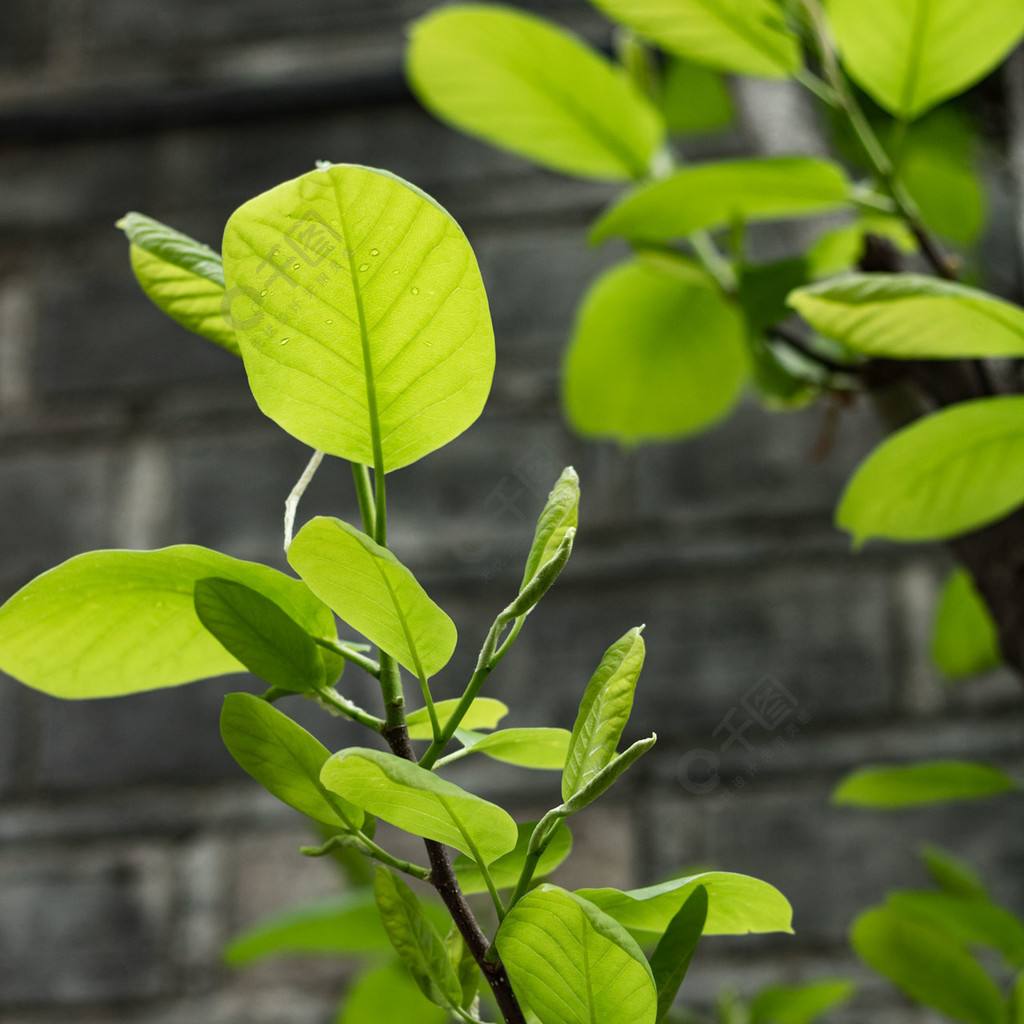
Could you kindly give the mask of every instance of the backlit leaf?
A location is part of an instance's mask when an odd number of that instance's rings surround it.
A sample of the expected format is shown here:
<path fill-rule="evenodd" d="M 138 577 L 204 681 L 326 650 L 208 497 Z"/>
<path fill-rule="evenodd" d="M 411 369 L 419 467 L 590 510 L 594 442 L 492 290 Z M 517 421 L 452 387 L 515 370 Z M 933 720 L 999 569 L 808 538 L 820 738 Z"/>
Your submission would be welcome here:
<path fill-rule="evenodd" d="M 537 822 L 518 824 L 518 839 L 515 849 L 499 858 L 489 865 L 488 871 L 497 889 L 511 889 L 516 885 L 525 862 L 530 839 Z M 538 878 L 551 873 L 568 857 L 572 847 L 572 836 L 564 822 L 556 825 L 552 832 L 552 836 L 540 857 L 533 877 Z M 487 892 L 487 887 L 479 867 L 472 859 L 464 854 L 459 854 L 454 861 L 454 868 L 463 892 L 469 894 Z"/>
<path fill-rule="evenodd" d="M 493 729 L 508 713 L 508 706 L 493 698 L 479 697 L 474 699 L 461 722 L 463 728 L 472 730 Z M 427 708 L 423 707 L 410 712 L 406 719 L 409 734 L 412 739 L 431 740 L 433 735 Z M 440 722 L 444 723 L 459 703 L 458 699 L 435 701 L 434 708 Z"/>
<path fill-rule="evenodd" d="M 919 762 L 904 766 L 872 766 L 859 769 L 848 775 L 832 793 L 834 803 L 876 808 L 893 808 L 951 801 L 977 799 L 1012 791 L 1019 788 L 1008 775 L 988 765 L 958 761 Z"/>
<path fill-rule="evenodd" d="M 723 129 L 729 125 L 734 116 L 732 100 L 725 79 L 720 73 L 683 58 L 676 57 L 668 60 L 664 71 L 659 97 L 659 104 L 670 134 L 688 136 L 708 133 Z"/>
<path fill-rule="evenodd" d="M 996 628 L 989 611 L 978 593 L 970 576 L 965 570 L 957 569 L 949 577 L 943 589 L 936 615 L 932 644 L 932 656 L 935 663 L 945 676 L 952 679 L 978 674 L 999 665 L 1002 661 Z"/>
<path fill-rule="evenodd" d="M 490 734 L 479 734 L 459 729 L 456 734 L 467 750 L 473 753 L 482 753 L 496 760 L 519 766 L 538 769 L 563 770 L 571 736 L 568 730 L 548 727 L 529 727 L 504 729 Z"/>

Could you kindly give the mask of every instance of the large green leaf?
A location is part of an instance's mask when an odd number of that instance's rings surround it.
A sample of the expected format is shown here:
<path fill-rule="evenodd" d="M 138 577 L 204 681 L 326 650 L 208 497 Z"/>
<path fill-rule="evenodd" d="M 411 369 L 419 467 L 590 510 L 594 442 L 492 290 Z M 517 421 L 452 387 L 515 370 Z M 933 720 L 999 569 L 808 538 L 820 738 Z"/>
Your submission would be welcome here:
<path fill-rule="evenodd" d="M 387 472 L 405 466 L 456 437 L 477 418 L 486 400 L 493 372 L 494 341 L 487 301 L 476 259 L 462 231 L 448 213 L 418 189 L 386 172 L 344 164 L 328 165 L 271 189 L 244 204 L 229 218 L 224 237 L 224 269 L 231 312 L 253 394 L 265 414 L 312 447 L 372 467 L 378 453 Z"/>
<path fill-rule="evenodd" d="M 545 884 L 523 897 L 508 913 L 498 930 L 496 944 L 515 991 L 545 1024 L 622 1024 L 624 1012 L 631 1024 L 655 1024 L 658 997 L 650 968 L 637 944 L 621 926 L 586 900 L 561 888 Z"/>
<path fill-rule="evenodd" d="M 594 283 L 581 306 L 567 354 L 563 383 L 563 403 L 572 426 L 584 436 L 614 439 L 626 444 L 683 437 L 703 430 L 726 415 L 737 402 L 750 371 L 742 316 L 704 272 L 687 264 L 652 258 L 633 259 L 610 269 Z"/>
<path fill-rule="evenodd" d="M 571 734 L 565 729 L 545 727 L 523 727 L 500 730 L 489 734 L 481 734 L 461 729 L 456 732 L 457 737 L 464 745 L 463 751 L 458 751 L 444 760 L 449 761 L 468 753 L 482 753 L 496 760 L 523 767 L 561 771 L 564 766 L 570 742 Z"/>
<path fill-rule="evenodd" d="M 1003 396 L 963 402 L 931 414 L 892 435 L 874 450 L 860 466 L 847 485 L 836 514 L 837 524 L 851 533 L 857 545 L 872 536 L 905 541 L 939 540 L 956 536 L 998 520 L 1024 502 L 1024 396 Z"/>
<path fill-rule="evenodd" d="M 781 986 L 764 989 L 752 1000 L 750 1007 L 750 1024 L 808 1024 L 851 997 L 856 987 L 849 979 L 836 978 L 820 980 L 799 986 Z"/>
<path fill-rule="evenodd" d="M 472 730 L 495 728 L 500 720 L 508 714 L 508 706 L 502 702 L 493 698 L 478 697 L 474 699 L 462 720 L 462 727 Z M 430 740 L 433 736 L 428 709 L 424 706 L 408 713 L 406 721 L 409 734 L 412 739 Z M 434 708 L 439 721 L 443 723 L 458 706 L 459 698 L 434 702 Z"/>
<path fill-rule="evenodd" d="M 950 679 L 979 674 L 1000 664 L 1002 660 L 996 628 L 990 613 L 977 591 L 969 574 L 965 570 L 957 569 L 949 577 L 943 589 L 936 615 L 931 651 L 935 664 Z"/>
<path fill-rule="evenodd" d="M 161 310 L 188 329 L 207 338 L 236 355 L 240 354 L 234 328 L 224 316 L 225 283 L 221 256 L 211 248 L 145 215 L 130 211 L 118 223 L 130 241 L 130 260 L 136 277 L 146 294 Z"/>
<path fill-rule="evenodd" d="M 689 235 L 698 230 L 722 227 L 738 221 L 776 220 L 784 218 L 811 216 L 843 208 L 850 203 L 850 186 L 842 169 L 837 164 L 817 159 L 801 157 L 769 157 L 700 164 L 683 168 L 666 179 L 631 190 L 607 210 L 592 228 L 591 241 L 598 242 L 617 234 L 639 243 L 663 243 Z"/>
<path fill-rule="evenodd" d="M 611 17 L 650 39 L 667 51 L 719 69 L 770 78 L 784 78 L 797 69 L 801 61 L 797 41 L 786 29 L 779 6 L 769 0 L 591 0 Z"/>
<path fill-rule="evenodd" d="M 389 964 L 361 973 L 349 988 L 336 1024 L 395 1024 L 400 1021 L 418 1024 L 449 1024 L 451 1017 L 448 1011 L 426 1000 L 406 969 L 401 964 Z"/>
<path fill-rule="evenodd" d="M 987 356 L 1024 356 L 1024 310 L 986 292 L 919 274 L 850 274 L 792 292 L 789 302 L 816 330 L 863 354 L 892 359 L 947 359 Z"/>
<path fill-rule="evenodd" d="M 706 888 L 698 886 L 673 917 L 650 958 L 650 963 L 658 994 L 658 1006 L 657 1021 L 661 1024 L 665 1019 L 674 1001 L 702 935 L 707 915 L 708 900 Z"/>
<path fill-rule="evenodd" d="M 858 917 L 851 931 L 851 941 L 858 955 L 877 971 L 892 981 L 913 999 L 935 1008 L 948 1017 L 971 1024 L 1003 1024 L 1003 1002 L 997 988 L 975 959 L 958 944 L 929 925 L 903 915 L 890 908 L 876 908 Z"/>
<path fill-rule="evenodd" d="M 311 593 L 305 584 L 268 567 L 236 559 L 201 547 L 184 545 L 153 551 L 96 551 L 74 557 L 27 584 L 0 608 L 0 668 L 29 686 L 55 696 L 75 699 L 115 696 L 158 689 L 243 670 L 243 666 L 203 626 L 194 610 L 193 593 L 196 581 L 215 576 L 246 585 L 274 602 L 302 628 L 314 636 L 335 637 L 335 621 L 330 609 Z"/>
<path fill-rule="evenodd" d="M 563 771 L 561 787 L 563 800 L 567 801 L 586 786 L 615 756 L 618 743 L 631 712 L 635 690 L 645 655 L 645 646 L 641 634 L 642 627 L 634 627 L 607 650 L 588 684 L 581 700 L 571 736 Z"/>
<path fill-rule="evenodd" d="M 408 832 L 452 846 L 482 863 L 487 864 L 515 849 L 518 837 L 515 822 L 503 809 L 478 797 L 407 760 L 382 751 L 365 748 L 349 748 L 331 756 L 320 775 L 324 785 L 364 810 Z"/>
<path fill-rule="evenodd" d="M 621 70 L 569 32 L 535 16 L 501 6 L 460 4 L 442 8 L 413 23 L 407 60 L 408 79 L 421 102 L 439 118 L 468 133 L 555 170 L 584 177 L 617 180 L 645 177 L 666 130 L 656 110 Z"/>
<path fill-rule="evenodd" d="M 767 882 L 745 875 L 715 871 L 672 880 L 648 887 L 624 892 L 613 888 L 583 889 L 578 893 L 616 919 L 643 943 L 657 941 L 677 912 L 696 889 L 702 885 L 708 893 L 708 910 L 704 935 L 776 932 L 791 932 L 792 909 L 784 896 Z"/>
<path fill-rule="evenodd" d="M 320 772 L 331 753 L 317 739 L 283 713 L 262 699 L 246 693 L 236 693 L 225 696 L 220 722 L 221 734 L 227 749 L 243 769 L 274 795 L 288 805 L 322 823 L 339 828 L 362 827 L 363 812 L 325 788 L 320 780 Z"/>
<path fill-rule="evenodd" d="M 970 0 L 827 0 L 829 17 L 845 68 L 859 85 L 886 110 L 904 120 L 914 119 L 941 101 L 959 93 L 988 73 L 1012 50 L 1024 31 L 1024 7 L 1016 0 L 986 0 L 981 4 Z"/>
<path fill-rule="evenodd" d="M 376 870 L 374 893 L 383 926 L 400 958 L 426 997 L 439 1006 L 456 1007 L 461 1005 L 462 985 L 450 961 L 442 939 L 427 917 L 414 893 L 396 873 L 380 865 Z"/>
<path fill-rule="evenodd" d="M 951 761 L 934 761 L 901 766 L 871 766 L 858 769 L 844 778 L 831 795 L 834 803 L 876 808 L 896 808 L 941 802 L 976 799 L 1013 791 L 1020 788 L 1008 775 L 990 766 L 973 762 Z"/>
<path fill-rule="evenodd" d="M 488 872 L 496 888 L 512 889 L 517 883 L 527 856 L 530 839 L 537 822 L 518 824 L 518 839 L 515 849 L 499 858 L 489 865 Z M 534 877 L 541 877 L 554 871 L 568 856 L 572 847 L 571 833 L 565 823 L 558 823 L 552 831 L 551 838 L 540 857 L 534 872 Z M 469 894 L 487 892 L 487 886 L 480 868 L 470 857 L 460 853 L 456 858 L 453 865 L 463 892 Z"/>
<path fill-rule="evenodd" d="M 288 550 L 288 560 L 314 593 L 322 599 L 349 625 L 418 676 L 431 676 L 443 668 L 453 654 L 458 639 L 455 625 L 443 610 L 431 600 L 412 574 L 391 552 L 357 529 L 338 519 L 317 516 L 301 529 Z"/>
<path fill-rule="evenodd" d="M 276 604 L 250 587 L 226 579 L 208 578 L 197 581 L 194 596 L 196 614 L 207 630 L 251 672 L 272 686 L 297 692 L 322 686 L 325 680 L 324 663 L 315 640 Z"/>

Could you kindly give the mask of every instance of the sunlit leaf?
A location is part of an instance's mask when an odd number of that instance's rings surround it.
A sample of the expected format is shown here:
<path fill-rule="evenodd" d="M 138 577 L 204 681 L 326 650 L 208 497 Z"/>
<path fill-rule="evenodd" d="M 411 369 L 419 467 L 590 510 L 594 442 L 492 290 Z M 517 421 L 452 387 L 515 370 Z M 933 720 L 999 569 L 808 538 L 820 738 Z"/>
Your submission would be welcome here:
<path fill-rule="evenodd" d="M 976 589 L 970 576 L 965 570 L 957 569 L 949 577 L 943 589 L 936 615 L 932 644 L 932 656 L 935 663 L 946 677 L 953 679 L 978 674 L 999 665 L 1002 661 L 996 628 L 990 613 Z"/>
<path fill-rule="evenodd" d="M 493 698 L 479 697 L 474 699 L 461 722 L 462 727 L 470 730 L 493 729 L 508 713 L 508 706 L 502 702 Z M 412 739 L 430 740 L 433 736 L 428 709 L 424 707 L 409 712 L 406 719 L 409 734 Z M 444 723 L 459 703 L 458 699 L 435 701 L 434 708 L 440 722 Z"/>
<path fill-rule="evenodd" d="M 750 1004 L 750 1024 L 809 1024 L 836 1006 L 850 998 L 856 987 L 849 979 L 836 978 L 819 980 L 802 985 L 773 987 L 761 990 Z"/>
<path fill-rule="evenodd" d="M 547 727 L 506 728 L 490 734 L 481 734 L 459 729 L 456 735 L 468 751 L 485 754 L 493 759 L 518 766 L 538 769 L 563 770 L 571 736 L 568 730 Z"/>
<path fill-rule="evenodd" d="M 987 765 L 960 761 L 935 761 L 899 766 L 872 766 L 859 769 L 846 776 L 831 795 L 834 803 L 876 808 L 893 808 L 951 801 L 977 799 L 1012 791 L 1019 788 L 1011 778 L 999 770 Z"/>
<path fill-rule="evenodd" d="M 497 889 L 512 889 L 519 879 L 527 855 L 529 842 L 537 822 L 518 824 L 518 839 L 515 849 L 499 858 L 489 865 L 488 871 Z M 568 857 L 572 847 L 571 833 L 565 823 L 559 823 L 552 832 L 551 838 L 540 857 L 534 872 L 534 877 L 539 878 L 551 873 Z M 488 890 L 479 866 L 469 857 L 459 853 L 454 862 L 454 868 L 461 887 L 466 894 L 482 893 Z"/>
<path fill-rule="evenodd" d="M 683 58 L 675 57 L 667 60 L 658 100 L 670 134 L 689 136 L 709 133 L 723 129 L 729 125 L 734 115 L 732 100 L 725 79 L 720 73 Z"/>
<path fill-rule="evenodd" d="M 494 362 L 493 331 L 480 272 L 466 237 L 450 215 L 421 191 L 389 173 L 356 165 L 328 165 L 278 186 L 245 203 L 229 218 L 224 237 L 224 269 L 230 310 L 253 393 L 263 413 L 311 447 L 372 467 L 378 453 L 387 472 L 405 466 L 453 439 L 477 419 L 489 392 Z"/>

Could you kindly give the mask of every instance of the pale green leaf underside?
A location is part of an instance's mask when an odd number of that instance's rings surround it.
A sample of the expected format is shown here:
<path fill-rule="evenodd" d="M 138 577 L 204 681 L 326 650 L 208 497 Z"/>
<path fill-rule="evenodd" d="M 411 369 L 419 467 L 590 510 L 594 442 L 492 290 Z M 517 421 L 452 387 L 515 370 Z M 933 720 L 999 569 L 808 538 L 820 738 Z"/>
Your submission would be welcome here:
<path fill-rule="evenodd" d="M 956 536 L 997 520 L 1024 502 L 1024 399 L 1018 395 L 973 400 L 951 406 L 915 422 L 889 437 L 864 460 L 848 483 L 837 510 L 836 522 L 860 543 L 872 536 L 905 541 L 938 540 Z"/>
<path fill-rule="evenodd" d="M 325 789 L 320 780 L 320 772 L 331 753 L 315 737 L 263 699 L 245 692 L 226 695 L 220 719 L 221 734 L 228 751 L 245 771 L 281 801 L 315 820 L 336 828 L 361 828 L 363 821 L 362 811 Z"/>
<path fill-rule="evenodd" d="M 454 624 L 444 611 L 432 601 L 408 569 L 388 550 L 375 543 L 370 537 L 341 520 L 317 516 L 301 529 L 288 550 L 288 561 L 313 591 L 347 623 L 417 676 L 432 676 L 447 664 L 456 646 L 457 634 Z"/>
<path fill-rule="evenodd" d="M 816 330 L 865 355 L 894 359 L 943 359 L 981 357 L 1024 357 L 1024 310 L 973 288 L 920 275 L 904 274 L 852 274 L 792 292 L 788 301 Z"/>
<path fill-rule="evenodd" d="M 565 729 L 544 727 L 507 728 L 487 735 L 458 732 L 459 737 L 473 753 L 482 753 L 498 761 L 523 767 L 552 770 L 562 770 L 566 760 L 571 734 Z"/>
<path fill-rule="evenodd" d="M 362 809 L 411 833 L 449 845 L 475 858 L 479 855 L 486 864 L 515 849 L 518 835 L 515 822 L 503 809 L 470 793 L 411 762 L 383 752 L 366 748 L 350 748 L 330 757 L 320 777 L 326 787 Z"/>
<path fill-rule="evenodd" d="M 827 0 L 831 25 L 839 46 L 843 63 L 853 79 L 887 111 L 904 119 L 914 119 L 944 99 L 956 95 L 988 73 L 1014 48 L 1024 31 L 1024 6 L 1017 0 L 900 0 Z"/>
<path fill-rule="evenodd" d="M 603 909 L 643 942 L 656 941 L 689 896 L 699 886 L 704 886 L 708 895 L 708 911 L 704 935 L 779 932 L 791 932 L 792 909 L 784 896 L 770 884 L 750 876 L 716 871 L 673 880 L 649 887 L 624 892 L 609 888 L 579 890 L 579 894 Z"/>
<path fill-rule="evenodd" d="M 468 4 L 442 8 L 413 23 L 407 60 L 408 78 L 420 101 L 435 115 L 463 131 L 550 168 L 583 177 L 616 180 L 644 177 L 665 135 L 664 123 L 649 101 L 618 67 L 567 31 L 530 14 L 499 6 Z"/>
<path fill-rule="evenodd" d="M 626 1019 L 632 1024 L 655 1024 L 657 996 L 649 965 L 634 940 L 612 919 L 577 895 L 550 885 L 542 885 L 521 899 L 508 913 L 497 932 L 496 944 L 515 990 L 544 1024 L 621 1024 Z"/>
<path fill-rule="evenodd" d="M 851 933 L 852 944 L 860 957 L 914 999 L 937 1009 L 944 1015 L 967 1024 L 1001 1024 L 1005 1019 L 999 990 L 974 958 L 955 941 L 939 933 L 931 926 L 884 907 L 871 910 L 857 918 Z"/>
<path fill-rule="evenodd" d="M 799 67 L 800 57 L 797 40 L 786 30 L 779 7 L 768 0 L 591 0 L 594 4 L 611 17 L 650 39 L 667 51 L 719 69 L 770 78 L 785 78 Z"/>
<path fill-rule="evenodd" d="M 816 215 L 841 209 L 850 203 L 850 185 L 841 167 L 828 161 L 799 157 L 768 157 L 708 163 L 684 168 L 662 181 L 637 187 L 613 204 L 593 226 L 590 237 L 594 243 L 619 234 L 635 242 L 660 243 L 680 239 L 700 229 L 714 229 L 739 221 L 769 220 Z"/>
<path fill-rule="evenodd" d="M 352 165 L 332 165 L 284 183 L 244 204 L 229 218 L 224 237 L 224 270 L 234 323 L 254 396 L 266 415 L 311 447 L 372 466 L 378 439 L 386 472 L 405 466 L 453 439 L 478 417 L 489 391 L 494 365 L 494 341 L 488 306 L 476 259 L 464 234 L 449 214 L 419 190 L 389 173 Z"/>
<path fill-rule="evenodd" d="M 996 628 L 989 611 L 978 593 L 970 576 L 965 570 L 958 569 L 951 574 L 944 586 L 937 611 L 931 649 L 934 662 L 946 677 L 955 679 L 978 674 L 999 665 L 1002 660 Z"/>
<path fill-rule="evenodd" d="M 936 761 L 900 766 L 869 766 L 853 772 L 840 783 L 831 796 L 834 803 L 876 808 L 895 808 L 925 804 L 984 798 L 1020 789 L 1014 780 L 999 770 L 985 764 L 957 761 Z"/>
<path fill-rule="evenodd" d="M 477 697 L 472 703 L 461 723 L 462 728 L 473 730 L 484 729 L 493 729 L 508 712 L 508 706 L 502 702 L 493 698 Z M 410 712 L 406 719 L 409 735 L 411 739 L 430 740 L 433 736 L 428 710 L 424 707 Z M 435 701 L 434 706 L 439 722 L 443 724 L 460 703 L 458 699 Z"/>
<path fill-rule="evenodd" d="M 536 822 L 518 824 L 518 839 L 515 849 L 499 858 L 489 865 L 488 870 L 496 889 L 512 889 L 518 881 L 527 855 L 529 842 Z M 563 821 L 557 825 L 535 868 L 534 877 L 539 878 L 554 871 L 568 856 L 572 848 L 572 837 L 569 829 Z M 453 866 L 464 894 L 486 893 L 487 886 L 480 869 L 473 860 L 461 853 L 456 858 Z"/>
<path fill-rule="evenodd" d="M 335 619 L 329 608 L 311 593 L 305 584 L 268 567 L 236 559 L 201 547 L 182 545 L 154 551 L 97 551 L 74 557 L 27 584 L 0 609 L 0 667 L 29 686 L 55 696 L 75 699 L 115 696 L 163 688 L 243 670 L 243 666 L 204 628 L 194 610 L 193 591 L 197 580 L 214 576 L 242 583 L 269 598 L 313 636 L 335 637 Z"/>
<path fill-rule="evenodd" d="M 677 439 L 702 431 L 726 415 L 734 407 L 750 374 L 744 322 L 736 307 L 722 296 L 715 283 L 697 268 L 647 258 L 630 260 L 610 269 L 593 284 L 579 311 L 567 354 L 563 379 L 563 403 L 573 427 L 584 436 L 613 439 L 626 444 Z"/>

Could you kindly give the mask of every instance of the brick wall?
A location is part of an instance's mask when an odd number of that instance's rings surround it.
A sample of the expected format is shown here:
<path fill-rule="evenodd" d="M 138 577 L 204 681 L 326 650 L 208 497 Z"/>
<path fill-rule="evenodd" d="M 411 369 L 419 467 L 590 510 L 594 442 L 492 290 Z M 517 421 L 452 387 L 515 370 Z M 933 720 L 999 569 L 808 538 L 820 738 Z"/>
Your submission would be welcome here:
<path fill-rule="evenodd" d="M 577 299 L 590 277 L 617 254 L 587 250 L 580 229 L 611 192 L 549 176 L 438 126 L 409 100 L 398 76 L 403 23 L 432 5 L 425 0 L 134 2 L 130 0 L 6 0 L 0 63 L 0 594 L 5 597 L 35 574 L 86 548 L 194 542 L 280 565 L 281 505 L 307 453 L 256 412 L 235 359 L 166 322 L 137 291 L 114 219 L 138 208 L 213 243 L 238 203 L 324 158 L 385 166 L 430 190 L 464 225 L 480 257 L 495 314 L 499 359 L 492 402 L 478 424 L 449 447 L 394 477 L 389 498 L 394 546 L 454 618 L 467 645 L 437 682 L 443 697 L 458 693 L 491 617 L 513 592 L 538 505 L 563 464 L 576 464 L 585 490 L 577 555 L 488 688 L 516 708 L 510 724 L 571 724 L 579 694 L 603 649 L 633 624 L 647 622 L 648 657 L 630 735 L 657 728 L 660 744 L 605 800 L 577 819 L 577 859 L 563 872 L 563 885 L 640 885 L 686 863 L 750 872 L 779 885 L 795 904 L 797 936 L 707 941 L 687 984 L 692 998 L 843 971 L 865 982 L 850 1019 L 923 1020 L 853 963 L 843 940 L 850 917 L 894 886 L 922 881 L 912 849 L 922 839 L 943 843 L 979 864 L 1000 897 L 1024 909 L 1022 801 L 874 816 L 829 808 L 826 796 L 838 776 L 869 759 L 964 756 L 1022 768 L 1019 687 L 1002 672 L 965 690 L 944 690 L 922 654 L 944 556 L 933 549 L 874 547 L 855 557 L 829 523 L 837 488 L 878 435 L 868 408 L 844 412 L 833 453 L 819 464 L 808 456 L 823 425 L 820 410 L 770 417 L 750 403 L 720 429 L 690 443 L 626 453 L 572 438 L 557 412 L 558 362 Z M 334 964 L 282 963 L 235 973 L 218 964 L 224 940 L 269 912 L 337 891 L 329 866 L 297 856 L 305 826 L 247 780 L 221 748 L 216 721 L 222 694 L 248 684 L 240 678 L 82 705 L 50 700 L 0 678 L 0 1018 L 11 1024 L 192 1024 L 324 1024 L 345 980 Z M 747 121 L 708 153 L 816 145 L 813 124 L 787 89 L 748 84 L 740 97 Z M 795 732 L 755 724 L 729 745 L 746 694 L 770 674 L 796 698 Z M 483 783 L 524 819 L 557 800 L 553 779 L 486 767 Z M 356 516 L 346 468 L 325 465 L 302 511 Z M 601 38 L 601 26 L 577 0 L 533 4 Z M 357 736 L 351 727 L 304 714 L 325 742 L 339 748 Z M 702 750 L 722 755 L 721 782 L 706 792 L 694 770 Z M 1013 222 L 1004 217 L 987 243 L 996 253 L 1013 251 Z M 1011 180 L 997 160 L 992 177 L 1008 205 Z"/>

